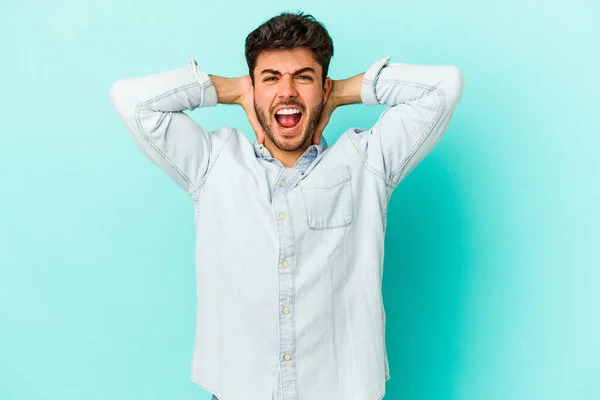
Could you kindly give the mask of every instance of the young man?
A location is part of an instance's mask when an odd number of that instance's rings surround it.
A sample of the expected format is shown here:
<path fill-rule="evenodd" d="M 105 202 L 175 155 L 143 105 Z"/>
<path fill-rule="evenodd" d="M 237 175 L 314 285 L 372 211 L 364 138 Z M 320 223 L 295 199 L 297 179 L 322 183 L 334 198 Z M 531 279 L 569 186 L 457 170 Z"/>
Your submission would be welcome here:
<path fill-rule="evenodd" d="M 386 381 L 390 378 L 385 347 L 385 315 L 381 291 L 387 204 L 395 187 L 421 161 L 442 136 L 462 94 L 463 80 L 460 70 L 453 66 L 431 66 L 389 63 L 389 56 L 375 62 L 364 73 L 345 80 L 332 80 L 326 76 L 334 45 L 324 26 L 309 15 L 284 13 L 269 20 L 247 36 L 245 50 L 250 75 L 231 79 L 206 74 L 192 58 L 187 67 L 113 83 L 110 99 L 136 145 L 194 199 L 196 228 L 197 324 L 190 378 L 220 400 L 376 400 L 384 397 Z M 367 105 L 389 105 L 370 129 L 350 128 L 330 147 L 321 135 L 336 107 L 361 102 Z M 258 139 L 253 144 L 240 131 L 227 125 L 211 132 L 196 123 L 183 111 L 215 106 L 219 103 L 242 105 Z"/>

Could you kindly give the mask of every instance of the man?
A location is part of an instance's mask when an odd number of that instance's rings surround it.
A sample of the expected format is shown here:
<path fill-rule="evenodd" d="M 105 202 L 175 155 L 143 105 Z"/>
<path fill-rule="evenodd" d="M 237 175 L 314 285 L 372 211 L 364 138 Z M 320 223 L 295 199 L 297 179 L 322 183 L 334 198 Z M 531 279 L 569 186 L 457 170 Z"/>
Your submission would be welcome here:
<path fill-rule="evenodd" d="M 385 316 L 381 291 L 387 206 L 394 187 L 417 165 L 440 139 L 462 95 L 463 80 L 459 69 L 452 66 L 431 66 L 390 63 L 388 56 L 372 64 L 365 73 L 345 80 L 333 80 L 326 76 L 334 45 L 324 26 L 309 15 L 286 13 L 273 17 L 247 36 L 245 52 L 250 74 L 236 79 L 206 74 L 192 58 L 187 67 L 113 83 L 110 99 L 136 145 L 194 199 L 196 228 L 197 324 L 190 379 L 222 400 L 376 400 L 384 397 L 386 381 L 390 378 L 385 347 Z M 385 104 L 389 105 L 370 129 L 350 128 L 330 147 L 321 135 L 336 107 L 361 102 L 368 105 Z M 218 103 L 242 105 L 258 139 L 253 144 L 238 130 L 227 125 L 210 132 L 194 122 L 184 111 L 214 106 Z"/>

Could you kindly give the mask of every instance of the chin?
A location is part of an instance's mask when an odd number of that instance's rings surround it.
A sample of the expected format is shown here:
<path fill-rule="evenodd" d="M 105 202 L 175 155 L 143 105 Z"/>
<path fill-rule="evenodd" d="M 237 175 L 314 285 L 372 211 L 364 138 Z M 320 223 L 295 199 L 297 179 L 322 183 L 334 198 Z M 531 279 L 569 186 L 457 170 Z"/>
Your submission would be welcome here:
<path fill-rule="evenodd" d="M 289 151 L 294 151 L 300 149 L 305 143 L 308 139 L 304 128 L 300 126 L 295 134 L 283 134 L 276 126 L 273 133 L 275 133 L 274 140 L 272 140 L 278 148 L 282 150 Z"/>

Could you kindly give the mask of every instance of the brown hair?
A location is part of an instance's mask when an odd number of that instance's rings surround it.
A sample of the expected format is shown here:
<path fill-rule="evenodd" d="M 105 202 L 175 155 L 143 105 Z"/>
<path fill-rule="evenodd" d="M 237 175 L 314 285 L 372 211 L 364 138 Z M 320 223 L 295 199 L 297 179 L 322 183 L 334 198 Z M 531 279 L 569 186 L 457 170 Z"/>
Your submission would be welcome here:
<path fill-rule="evenodd" d="M 318 21 L 310 14 L 284 12 L 266 21 L 247 36 L 245 43 L 245 55 L 252 83 L 254 86 L 254 71 L 257 59 L 261 52 L 272 50 L 292 50 L 296 48 L 309 48 L 313 53 L 317 62 L 322 66 L 323 85 L 327 76 L 330 60 L 334 53 L 333 42 L 324 25 Z"/>

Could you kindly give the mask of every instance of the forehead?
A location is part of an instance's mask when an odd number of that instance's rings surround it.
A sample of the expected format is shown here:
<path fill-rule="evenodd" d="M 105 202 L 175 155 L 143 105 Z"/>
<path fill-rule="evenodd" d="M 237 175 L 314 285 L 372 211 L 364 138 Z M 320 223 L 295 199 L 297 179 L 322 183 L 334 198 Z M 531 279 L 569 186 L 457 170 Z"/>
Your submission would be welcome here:
<path fill-rule="evenodd" d="M 298 48 L 291 50 L 272 50 L 262 52 L 257 58 L 256 66 L 254 71 L 257 76 L 265 69 L 271 69 L 279 71 L 283 74 L 287 73 L 291 73 L 305 67 L 311 67 L 319 74 L 321 71 L 321 67 L 316 60 L 314 54 L 310 49 L 304 48 Z"/>

